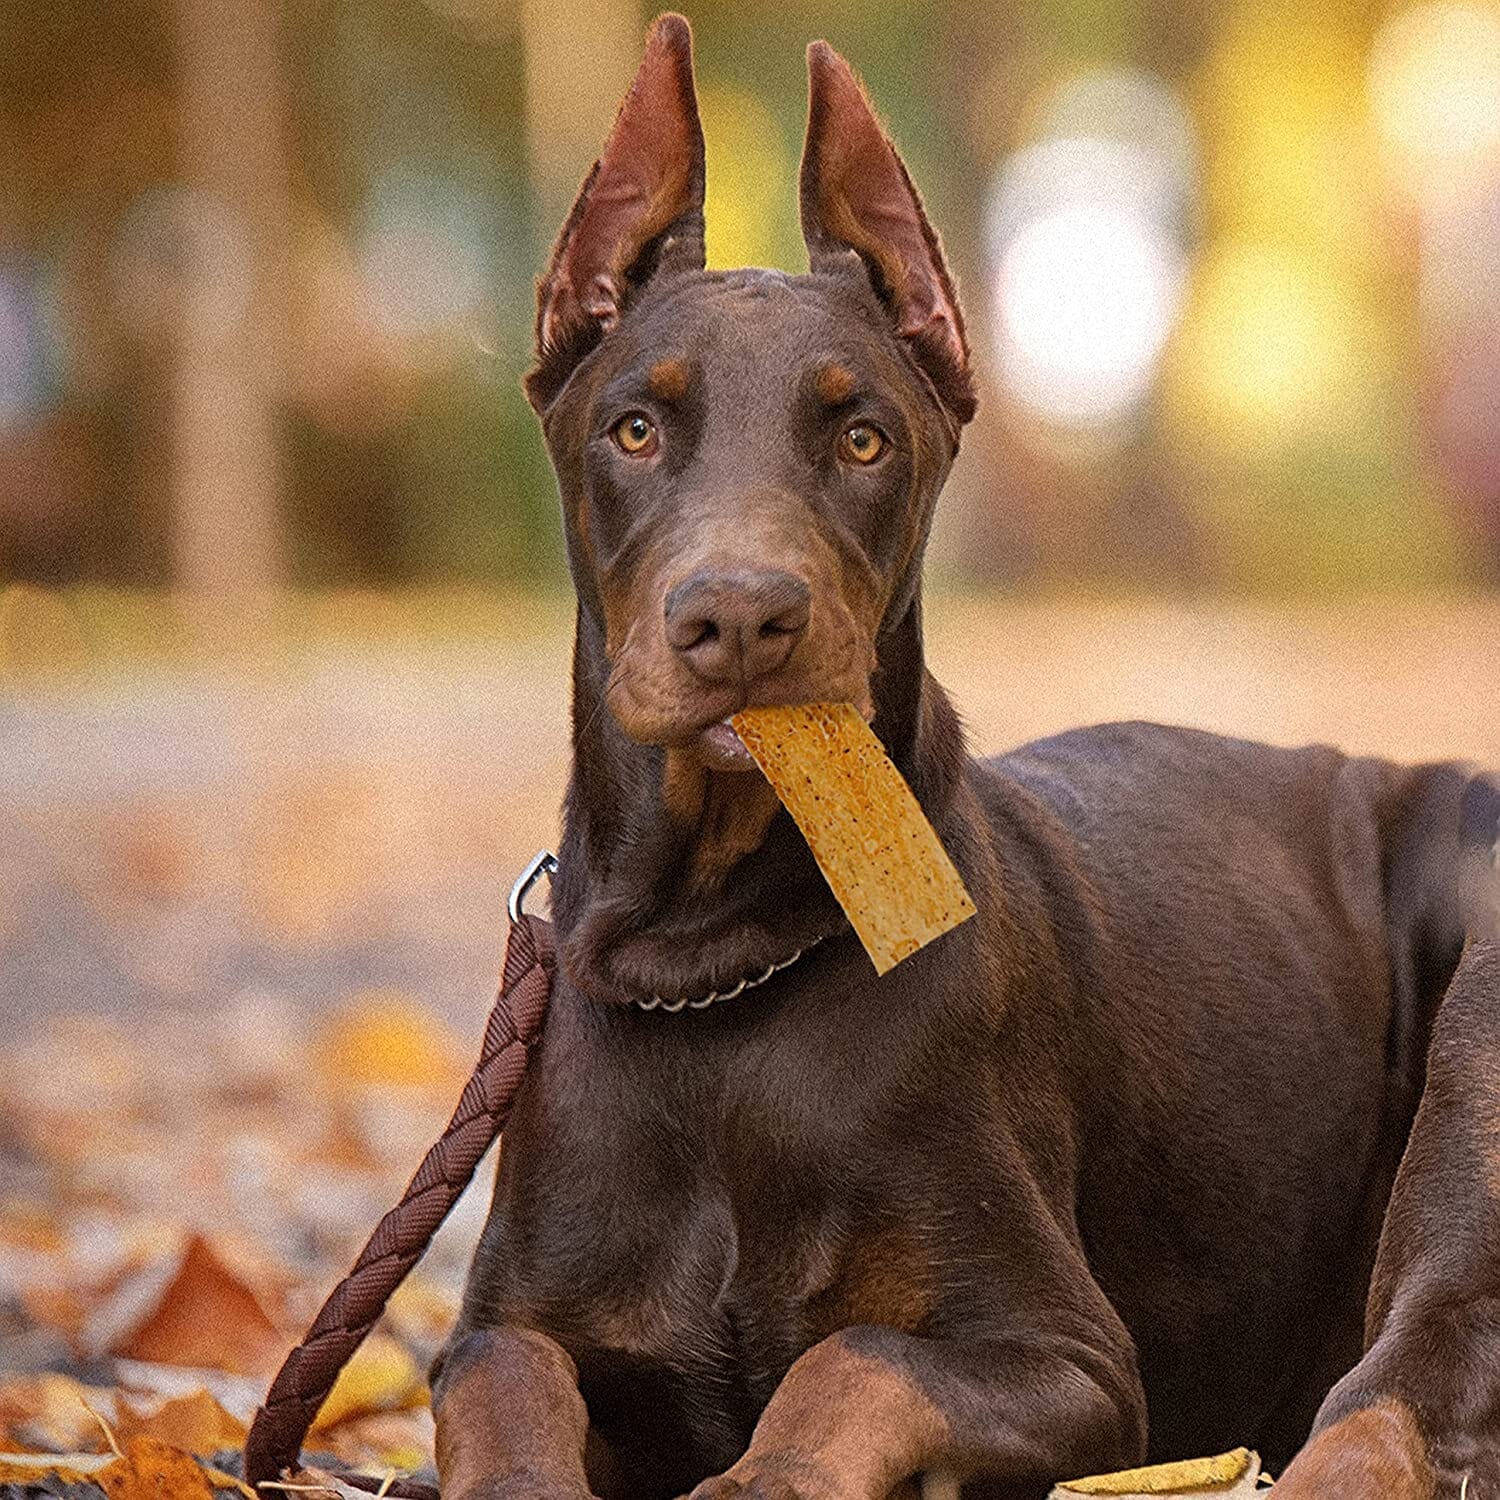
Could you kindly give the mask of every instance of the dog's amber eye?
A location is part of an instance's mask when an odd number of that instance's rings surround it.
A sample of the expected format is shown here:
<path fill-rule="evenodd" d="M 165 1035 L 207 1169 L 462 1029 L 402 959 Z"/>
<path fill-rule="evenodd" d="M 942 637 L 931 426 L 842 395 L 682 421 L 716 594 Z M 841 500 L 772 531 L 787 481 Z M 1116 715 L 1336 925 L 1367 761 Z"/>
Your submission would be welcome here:
<path fill-rule="evenodd" d="M 657 439 L 656 426 L 646 417 L 636 412 L 618 421 L 613 431 L 614 440 L 623 451 L 631 455 L 643 455 L 655 450 Z"/>
<path fill-rule="evenodd" d="M 864 465 L 872 463 L 881 453 L 885 446 L 885 439 L 878 429 L 866 424 L 857 424 L 845 430 L 839 439 L 839 452 L 841 457 L 848 462 Z"/>

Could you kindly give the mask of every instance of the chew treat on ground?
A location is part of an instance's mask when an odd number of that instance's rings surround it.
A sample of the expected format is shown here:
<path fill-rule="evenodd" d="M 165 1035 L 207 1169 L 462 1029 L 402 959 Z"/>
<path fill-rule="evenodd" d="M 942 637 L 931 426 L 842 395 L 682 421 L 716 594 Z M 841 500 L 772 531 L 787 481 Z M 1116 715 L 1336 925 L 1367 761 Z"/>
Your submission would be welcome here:
<path fill-rule="evenodd" d="M 1217 1457 L 1171 1463 L 1070 1481 L 1053 1489 L 1051 1500 L 1070 1500 L 1076 1496 L 1109 1496 L 1121 1500 L 1149 1500 L 1153 1497 L 1237 1497 L 1268 1493 L 1258 1487 L 1262 1478 L 1258 1456 L 1243 1447 Z"/>
<path fill-rule="evenodd" d="M 880 974 L 976 912 L 966 888 L 908 786 L 861 715 L 850 703 L 824 704 L 744 709 L 730 723 L 801 830 L 825 878 Z"/>

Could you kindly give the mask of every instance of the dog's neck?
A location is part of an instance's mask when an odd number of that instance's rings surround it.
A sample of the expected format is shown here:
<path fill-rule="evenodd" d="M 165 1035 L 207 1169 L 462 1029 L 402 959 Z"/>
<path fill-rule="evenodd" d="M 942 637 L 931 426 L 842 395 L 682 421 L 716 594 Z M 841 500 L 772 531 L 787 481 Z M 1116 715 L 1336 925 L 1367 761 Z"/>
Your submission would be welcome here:
<path fill-rule="evenodd" d="M 709 773 L 684 797 L 667 751 L 634 743 L 622 733 L 604 702 L 609 670 L 600 623 L 582 605 L 578 611 L 573 668 L 573 758 L 553 906 L 565 969 L 578 987 L 602 1002 L 702 993 L 757 971 L 812 941 L 849 930 L 801 835 L 758 773 Z M 874 728 L 941 835 L 961 775 L 966 753 L 956 713 L 924 665 L 919 594 L 878 641 Z"/>

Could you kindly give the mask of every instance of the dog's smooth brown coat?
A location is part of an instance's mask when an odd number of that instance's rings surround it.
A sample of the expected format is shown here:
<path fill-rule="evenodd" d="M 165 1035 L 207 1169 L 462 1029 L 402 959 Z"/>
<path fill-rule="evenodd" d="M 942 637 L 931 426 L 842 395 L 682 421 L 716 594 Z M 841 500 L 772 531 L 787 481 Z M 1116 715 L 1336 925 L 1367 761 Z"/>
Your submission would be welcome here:
<path fill-rule="evenodd" d="M 1081 730 L 987 761 L 969 759 L 953 708 L 923 666 L 919 577 L 931 512 L 974 403 L 964 322 L 939 247 L 908 177 L 845 63 L 816 43 L 801 191 L 810 273 L 703 270 L 703 157 L 685 21 L 669 16 L 654 27 L 640 72 L 539 285 L 538 364 L 527 381 L 558 473 L 578 603 L 572 773 L 554 904 L 561 968 L 544 1043 L 517 1103 L 460 1323 L 435 1374 L 440 1468 L 447 1500 L 646 1500 L 691 1492 L 700 1500 L 878 1500 L 940 1470 L 987 1497 L 1039 1496 L 1058 1478 L 1255 1443 L 1279 1467 L 1317 1430 L 1279 1491 L 1294 1497 L 1500 1495 L 1500 927 L 1490 866 L 1500 797 L 1456 765 L 1407 769 L 1318 748 L 1291 752 L 1146 724 Z M 869 715 L 967 881 L 979 914 L 878 981 L 791 823 L 720 725 L 745 703 L 850 700 Z M 634 1002 L 700 998 L 802 950 L 800 961 L 731 1001 L 669 1014 Z"/>

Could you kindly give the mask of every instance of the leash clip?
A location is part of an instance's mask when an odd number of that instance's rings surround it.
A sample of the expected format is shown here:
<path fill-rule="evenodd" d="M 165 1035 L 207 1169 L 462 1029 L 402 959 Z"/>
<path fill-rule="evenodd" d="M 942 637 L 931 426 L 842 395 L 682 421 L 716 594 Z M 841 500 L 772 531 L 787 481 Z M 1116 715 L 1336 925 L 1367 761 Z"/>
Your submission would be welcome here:
<path fill-rule="evenodd" d="M 524 904 L 527 896 L 539 880 L 544 876 L 550 880 L 558 868 L 557 859 L 548 849 L 541 849 L 530 861 L 515 882 L 510 892 L 507 907 L 510 923 L 519 923 L 524 912 Z"/>

